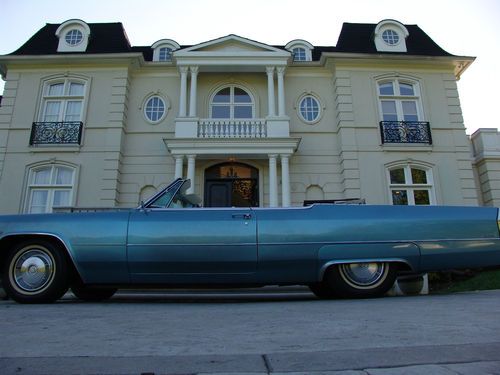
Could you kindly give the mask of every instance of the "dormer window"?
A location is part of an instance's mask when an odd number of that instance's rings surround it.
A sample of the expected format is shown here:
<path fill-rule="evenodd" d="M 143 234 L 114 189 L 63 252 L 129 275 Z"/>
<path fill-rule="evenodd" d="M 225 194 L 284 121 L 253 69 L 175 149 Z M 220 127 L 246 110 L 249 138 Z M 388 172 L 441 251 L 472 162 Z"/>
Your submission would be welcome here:
<path fill-rule="evenodd" d="M 293 61 L 307 61 L 306 58 L 306 52 L 305 48 L 301 47 L 297 47 L 292 50 Z"/>
<path fill-rule="evenodd" d="M 77 29 L 71 29 L 65 36 L 65 40 L 68 45 L 73 46 L 78 44 L 83 40 L 83 36 L 82 32 Z"/>
<path fill-rule="evenodd" d="M 172 59 L 172 52 L 173 52 L 172 48 L 168 47 L 163 47 L 159 49 L 159 56 L 158 61 L 171 61 Z"/>
<path fill-rule="evenodd" d="M 180 49 L 180 45 L 176 42 L 172 40 L 168 39 L 163 39 L 154 43 L 151 47 L 154 51 L 153 52 L 153 61 L 162 62 L 168 62 L 172 61 L 173 51 Z"/>
<path fill-rule="evenodd" d="M 400 39 L 398 33 L 391 29 L 386 29 L 382 34 L 382 38 L 384 42 L 391 46 L 398 44 Z"/>
<path fill-rule="evenodd" d="M 90 28 L 84 21 L 73 19 L 65 22 L 60 25 L 56 31 L 55 35 L 59 38 L 59 42 L 57 50 L 59 52 L 85 52 L 87 48 L 90 35 Z"/>
<path fill-rule="evenodd" d="M 383 20 L 377 24 L 374 33 L 374 41 L 377 51 L 384 52 L 407 52 L 406 39 L 408 37 L 409 33 L 406 27 L 398 21 L 392 20 Z"/>
<path fill-rule="evenodd" d="M 293 61 L 296 62 L 312 61 L 312 50 L 314 47 L 308 42 L 304 40 L 293 40 L 286 45 L 284 48 L 291 52 Z"/>

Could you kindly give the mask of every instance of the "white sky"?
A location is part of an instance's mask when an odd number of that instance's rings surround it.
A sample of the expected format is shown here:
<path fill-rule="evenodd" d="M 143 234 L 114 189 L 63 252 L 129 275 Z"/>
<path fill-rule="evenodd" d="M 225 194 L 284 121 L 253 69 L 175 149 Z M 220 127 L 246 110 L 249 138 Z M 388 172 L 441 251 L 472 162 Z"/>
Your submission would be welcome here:
<path fill-rule="evenodd" d="M 78 1 L 56 0 L 0 0 L 0 55 L 12 52 L 18 48 L 46 23 L 60 23 L 71 18 L 78 18 L 88 22 L 122 22 L 132 45 L 150 45 L 159 39 L 170 38 L 181 44 L 195 44 L 230 34 L 235 34 L 269 44 L 283 45 L 293 39 L 304 39 L 315 45 L 336 45 L 343 22 L 366 23 L 376 23 L 383 19 L 392 18 L 406 24 L 418 24 L 437 44 L 450 53 L 457 55 L 478 57 L 458 83 L 465 124 L 469 134 L 481 127 L 500 127 L 500 119 L 496 117 L 496 108 L 500 103 L 496 96 L 500 82 L 496 65 L 500 60 L 500 0 L 322 0 L 139 0 L 92 0 Z M 3 81 L 0 79 L 0 93 L 3 92 Z"/>

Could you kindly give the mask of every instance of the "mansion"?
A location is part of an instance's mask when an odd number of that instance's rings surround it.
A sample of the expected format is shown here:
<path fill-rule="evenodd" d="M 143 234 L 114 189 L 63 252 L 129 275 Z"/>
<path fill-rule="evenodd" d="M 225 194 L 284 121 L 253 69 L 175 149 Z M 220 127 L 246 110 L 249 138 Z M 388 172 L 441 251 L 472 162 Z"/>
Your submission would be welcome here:
<path fill-rule="evenodd" d="M 315 46 L 301 38 L 282 45 L 271 45 L 232 34 L 193 45 L 182 45 L 172 39 L 161 39 L 148 46 L 131 46 L 121 23 L 90 23 L 75 19 L 59 24 L 46 24 L 16 51 L 0 57 L 0 72 L 5 82 L 0 112 L 0 214 L 49 212 L 58 207 L 134 207 L 178 177 L 191 179 L 191 192 L 198 194 L 206 207 L 242 206 L 263 207 L 301 206 L 305 200 L 340 200 L 362 198 L 369 204 L 442 205 L 500 205 L 500 133 L 495 129 L 480 129 L 469 138 L 465 132 L 456 82 L 475 58 L 453 55 L 440 48 L 418 25 L 406 25 L 394 20 L 384 20 L 376 24 L 344 23 L 335 46 Z"/>

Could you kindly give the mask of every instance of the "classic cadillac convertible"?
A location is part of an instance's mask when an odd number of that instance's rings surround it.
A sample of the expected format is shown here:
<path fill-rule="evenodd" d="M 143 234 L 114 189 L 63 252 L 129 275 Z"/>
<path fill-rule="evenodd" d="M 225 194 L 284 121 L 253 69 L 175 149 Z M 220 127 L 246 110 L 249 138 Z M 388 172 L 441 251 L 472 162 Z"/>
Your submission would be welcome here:
<path fill-rule="evenodd" d="M 178 179 L 136 209 L 98 212 L 0 216 L 0 260 L 3 286 L 12 299 L 24 303 L 52 302 L 58 299 L 70 288 L 76 296 L 84 300 L 97 300 L 111 297 L 119 287 L 205 287 L 283 285 L 307 284 L 319 298 L 381 296 L 390 289 L 399 273 L 417 273 L 456 268 L 468 268 L 500 265 L 500 216 L 497 208 L 475 207 L 428 207 L 315 204 L 307 207 L 283 208 L 200 208 L 193 196 L 185 195 L 190 181 Z"/>

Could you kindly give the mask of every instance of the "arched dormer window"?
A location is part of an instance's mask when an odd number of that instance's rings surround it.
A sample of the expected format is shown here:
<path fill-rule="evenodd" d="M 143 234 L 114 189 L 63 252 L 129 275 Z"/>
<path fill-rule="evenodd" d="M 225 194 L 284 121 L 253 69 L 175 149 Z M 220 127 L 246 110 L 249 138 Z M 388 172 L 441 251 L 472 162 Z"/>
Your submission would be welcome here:
<path fill-rule="evenodd" d="M 300 62 L 305 61 L 312 61 L 312 51 L 314 47 L 308 42 L 304 40 L 299 39 L 289 42 L 284 48 L 292 53 L 293 62 L 294 61 Z"/>
<path fill-rule="evenodd" d="M 255 108 L 253 97 L 247 90 L 239 86 L 233 85 L 227 86 L 217 90 L 210 100 L 210 116 L 214 119 L 249 119 L 254 118 Z"/>
<path fill-rule="evenodd" d="M 84 21 L 76 19 L 71 19 L 61 24 L 56 31 L 55 35 L 58 37 L 59 41 L 58 45 L 57 52 L 84 52 L 87 48 L 90 35 L 90 29 L 88 25 Z"/>
<path fill-rule="evenodd" d="M 409 33 L 406 27 L 401 23 L 395 20 L 386 19 L 380 22 L 377 25 L 374 32 L 374 40 L 377 51 L 386 52 L 407 52 L 406 39 L 408 37 Z"/>
<path fill-rule="evenodd" d="M 179 49 L 180 45 L 176 42 L 170 39 L 163 39 L 154 43 L 151 47 L 153 50 L 153 61 L 162 62 L 168 62 L 172 61 L 172 56 L 174 51 Z"/>

